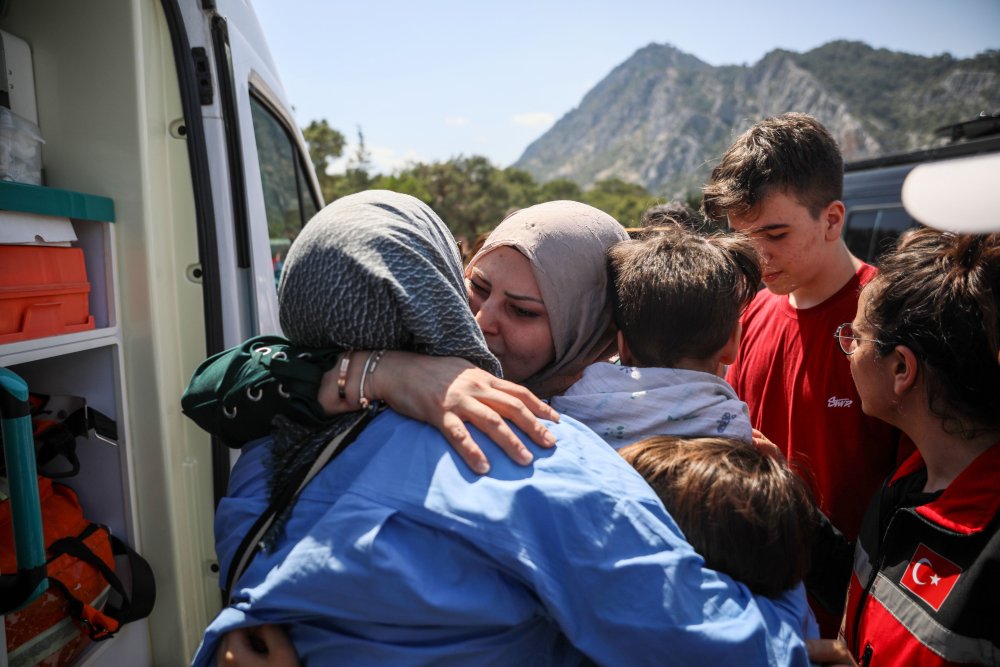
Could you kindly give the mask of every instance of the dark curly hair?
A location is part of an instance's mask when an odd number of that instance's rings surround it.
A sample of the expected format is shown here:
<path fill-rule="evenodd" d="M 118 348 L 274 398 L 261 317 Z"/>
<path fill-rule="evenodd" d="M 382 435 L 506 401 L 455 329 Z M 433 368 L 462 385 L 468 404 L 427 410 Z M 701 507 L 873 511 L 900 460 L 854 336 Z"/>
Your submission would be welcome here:
<path fill-rule="evenodd" d="M 865 315 L 878 340 L 877 349 L 884 356 L 898 345 L 908 346 L 918 359 L 925 375 L 930 411 L 942 419 L 946 430 L 971 437 L 1000 428 L 1000 303 L 1000 234 L 964 235 L 923 229 L 911 234 L 895 251 L 883 257 L 879 274 L 866 289 L 872 290 Z"/>

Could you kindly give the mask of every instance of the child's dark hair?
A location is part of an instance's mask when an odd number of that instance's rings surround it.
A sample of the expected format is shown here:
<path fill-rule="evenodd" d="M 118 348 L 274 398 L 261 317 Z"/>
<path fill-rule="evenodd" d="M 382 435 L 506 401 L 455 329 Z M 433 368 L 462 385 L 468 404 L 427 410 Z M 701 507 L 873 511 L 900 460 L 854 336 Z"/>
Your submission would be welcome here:
<path fill-rule="evenodd" d="M 640 228 L 658 227 L 664 225 L 677 224 L 697 233 L 705 233 L 708 229 L 699 213 L 683 202 L 677 201 L 672 201 L 667 203 L 654 205 L 645 210 L 640 221 Z"/>
<path fill-rule="evenodd" d="M 676 225 L 661 232 L 615 244 L 608 251 L 609 286 L 616 322 L 638 365 L 649 367 L 674 367 L 680 359 L 708 359 L 725 345 L 743 310 L 756 294 L 761 275 L 758 254 L 749 238 L 734 234 L 698 235 Z"/>
<path fill-rule="evenodd" d="M 897 249 L 882 258 L 879 275 L 865 288 L 871 291 L 865 317 L 877 340 L 877 348 L 882 355 L 888 354 L 897 345 L 904 345 L 913 351 L 924 374 L 930 410 L 943 420 L 946 430 L 974 437 L 980 432 L 1000 429 L 1000 366 L 998 359 L 1000 340 L 1000 234 L 964 235 L 921 229 L 907 237 Z"/>
<path fill-rule="evenodd" d="M 781 453 L 774 447 L 749 445 L 738 441 L 719 438 L 682 438 L 655 436 L 622 448 L 619 452 L 650 484 L 695 550 L 704 558 L 707 566 L 746 584 L 755 593 L 774 597 L 800 583 L 809 569 L 812 535 L 816 521 L 815 507 L 808 487 L 789 467 Z"/>
<path fill-rule="evenodd" d="M 794 197 L 816 219 L 828 204 L 843 197 L 843 159 L 837 143 L 827 129 L 813 117 L 803 113 L 788 113 L 760 121 L 735 140 L 712 172 L 710 182 L 704 187 L 702 211 L 706 219 L 725 224 L 728 214 L 752 216 L 762 200 L 771 192 L 783 192 Z"/>

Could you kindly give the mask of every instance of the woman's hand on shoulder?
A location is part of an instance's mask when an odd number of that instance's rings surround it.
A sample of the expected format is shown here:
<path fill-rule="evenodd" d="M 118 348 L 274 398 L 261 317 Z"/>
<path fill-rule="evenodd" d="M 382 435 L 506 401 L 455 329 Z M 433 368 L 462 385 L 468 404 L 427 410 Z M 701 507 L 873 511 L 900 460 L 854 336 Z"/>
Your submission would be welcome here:
<path fill-rule="evenodd" d="M 489 461 L 466 429 L 465 422 L 473 424 L 495 442 L 513 460 L 523 465 L 530 463 L 534 457 L 507 424 L 507 418 L 540 446 L 547 447 L 555 444 L 555 436 L 540 422 L 539 418 L 558 421 L 558 413 L 522 386 L 496 377 L 463 359 L 455 357 L 435 357 L 406 352 L 390 351 L 385 354 L 371 378 L 369 398 L 379 398 L 402 414 L 435 426 L 471 469 L 482 475 L 489 471 Z M 336 403 L 333 396 L 336 391 L 336 368 L 324 378 L 320 400 L 324 405 Z M 358 400 L 349 390 L 354 383 L 348 383 L 347 403 Z M 368 353 L 357 352 L 358 360 Z M 350 366 L 361 365 L 354 361 Z M 324 404 L 324 392 L 328 395 Z"/>

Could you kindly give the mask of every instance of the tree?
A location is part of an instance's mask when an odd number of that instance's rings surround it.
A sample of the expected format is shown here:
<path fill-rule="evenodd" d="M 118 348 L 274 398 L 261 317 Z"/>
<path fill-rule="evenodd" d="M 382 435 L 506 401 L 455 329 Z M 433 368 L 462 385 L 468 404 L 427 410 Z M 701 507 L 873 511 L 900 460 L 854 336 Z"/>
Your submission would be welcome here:
<path fill-rule="evenodd" d="M 618 178 L 613 178 L 599 181 L 584 193 L 583 200 L 587 203 L 613 216 L 625 227 L 635 227 L 639 226 L 642 214 L 650 205 L 654 203 L 654 199 L 641 185 L 630 183 Z"/>
<path fill-rule="evenodd" d="M 491 164 L 487 158 L 480 156 L 465 157 L 459 156 L 446 162 L 427 165 L 419 164 L 412 170 L 415 177 L 422 180 L 430 198 L 427 202 L 442 218 L 456 236 L 472 239 L 480 232 L 493 227 L 501 220 L 509 205 L 508 194 L 498 187 L 497 168 Z"/>
<path fill-rule="evenodd" d="M 578 201 L 582 200 L 583 196 L 582 190 L 576 182 L 566 179 L 556 179 L 544 183 L 541 187 L 540 196 L 542 201 L 565 200 L 571 200 Z"/>
<path fill-rule="evenodd" d="M 324 188 L 324 197 L 329 201 L 370 188 L 375 177 L 370 175 L 371 163 L 371 155 L 366 145 L 362 128 L 358 126 L 357 131 L 358 141 L 349 160 L 344 174 L 331 176 L 329 191 Z"/>
<path fill-rule="evenodd" d="M 317 176 L 321 177 L 326 174 L 326 170 L 331 160 L 335 159 L 341 156 L 346 143 L 344 135 L 337 130 L 330 127 L 324 118 L 323 120 L 313 121 L 303 130 L 303 136 L 307 144 L 312 162 Z"/>
<path fill-rule="evenodd" d="M 573 181 L 561 178 L 540 185 L 529 172 L 511 167 L 500 169 L 483 156 L 459 156 L 443 162 L 413 164 L 397 173 L 384 175 L 372 173 L 371 157 L 361 127 L 357 128 L 358 140 L 348 161 L 345 173 L 334 175 L 325 173 L 330 161 L 341 156 L 345 147 L 344 136 L 322 120 L 313 122 L 303 130 L 325 199 L 329 202 L 346 195 L 373 187 L 387 189 L 412 195 L 423 201 L 439 214 L 456 236 L 472 242 L 478 234 L 492 230 L 510 211 L 545 201 L 565 199 L 586 202 L 610 214 L 626 226 L 637 226 L 643 212 L 654 200 L 642 186 L 615 179 L 600 181 L 585 192 Z"/>

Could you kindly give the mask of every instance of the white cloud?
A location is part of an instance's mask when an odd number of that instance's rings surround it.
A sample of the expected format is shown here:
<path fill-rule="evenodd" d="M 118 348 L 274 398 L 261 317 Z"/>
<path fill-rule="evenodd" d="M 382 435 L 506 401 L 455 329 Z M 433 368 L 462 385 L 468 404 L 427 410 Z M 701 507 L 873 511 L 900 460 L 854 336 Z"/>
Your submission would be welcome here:
<path fill-rule="evenodd" d="M 379 147 L 373 146 L 369 148 L 375 172 L 385 174 L 398 171 L 416 162 L 427 162 L 427 159 L 419 155 L 411 149 L 403 153 L 398 153 L 393 149 L 386 147 Z"/>
<path fill-rule="evenodd" d="M 468 118 L 463 116 L 450 116 L 445 118 L 445 123 L 449 125 L 456 126 L 465 126 L 469 125 L 472 121 Z"/>
<path fill-rule="evenodd" d="M 543 128 L 551 126 L 555 121 L 554 115 L 548 112 L 529 112 L 527 113 L 517 114 L 511 117 L 511 121 L 516 125 L 537 128 Z"/>
<path fill-rule="evenodd" d="M 399 171 L 416 162 L 425 162 L 429 161 L 412 150 L 401 153 L 392 148 L 365 144 L 370 157 L 370 174 L 388 174 Z M 332 161 L 326 170 L 328 174 L 344 174 L 356 151 L 356 143 L 348 143 L 344 149 L 342 157 Z"/>

